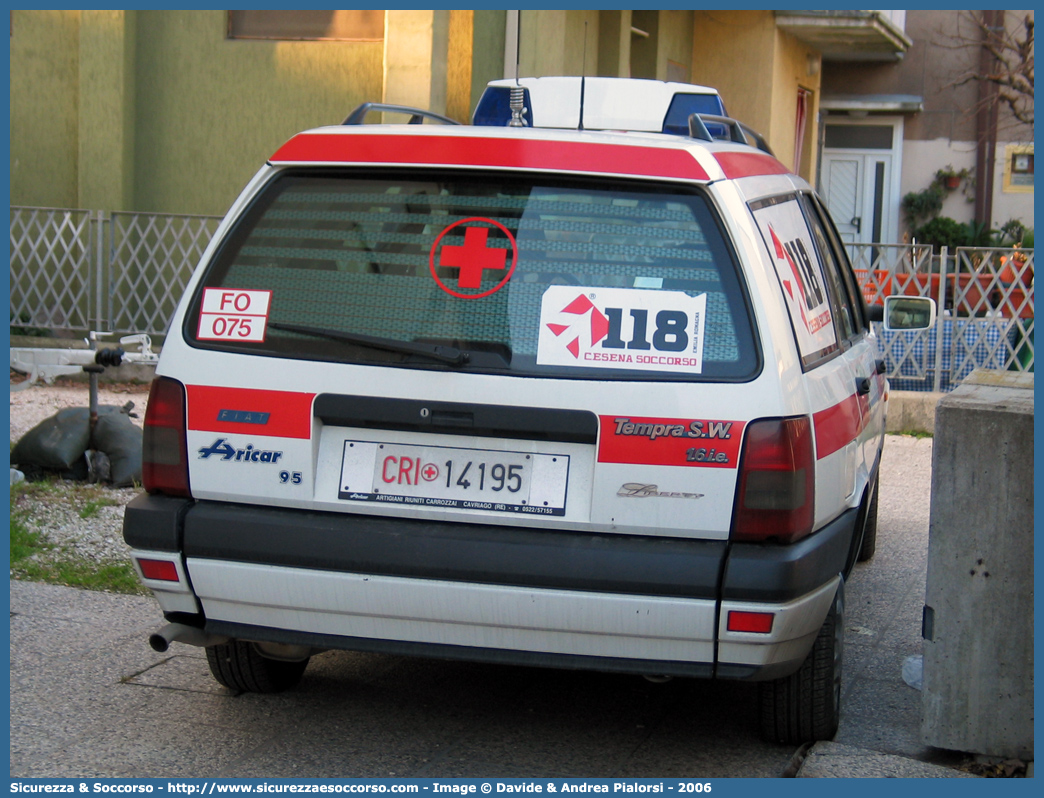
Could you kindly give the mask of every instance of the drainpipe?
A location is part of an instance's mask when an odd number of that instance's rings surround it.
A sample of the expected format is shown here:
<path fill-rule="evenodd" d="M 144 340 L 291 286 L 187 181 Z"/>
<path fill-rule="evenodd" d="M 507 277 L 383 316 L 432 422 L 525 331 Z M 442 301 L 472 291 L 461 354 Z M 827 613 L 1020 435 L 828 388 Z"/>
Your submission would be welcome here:
<path fill-rule="evenodd" d="M 979 99 L 976 117 L 976 162 L 975 217 L 978 222 L 992 226 L 993 189 L 995 173 L 998 115 L 997 88 L 994 84 L 984 80 L 979 82 Z M 979 75 L 987 75 L 994 67 L 993 58 L 985 46 L 986 41 L 1003 23 L 1003 10 L 981 10 L 980 14 L 983 24 L 983 45 L 980 50 Z"/>

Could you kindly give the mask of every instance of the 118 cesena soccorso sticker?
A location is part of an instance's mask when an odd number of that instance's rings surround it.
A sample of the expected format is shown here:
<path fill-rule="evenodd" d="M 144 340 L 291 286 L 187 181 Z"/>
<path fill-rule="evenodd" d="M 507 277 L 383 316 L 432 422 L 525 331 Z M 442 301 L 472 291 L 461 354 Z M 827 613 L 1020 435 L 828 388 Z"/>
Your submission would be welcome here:
<path fill-rule="evenodd" d="M 587 288 L 571 286 L 549 286 L 542 297 L 537 359 L 538 364 L 592 368 L 606 368 L 698 374 L 702 372 L 704 333 L 706 318 L 706 293 L 692 298 L 683 292 L 614 288 Z"/>

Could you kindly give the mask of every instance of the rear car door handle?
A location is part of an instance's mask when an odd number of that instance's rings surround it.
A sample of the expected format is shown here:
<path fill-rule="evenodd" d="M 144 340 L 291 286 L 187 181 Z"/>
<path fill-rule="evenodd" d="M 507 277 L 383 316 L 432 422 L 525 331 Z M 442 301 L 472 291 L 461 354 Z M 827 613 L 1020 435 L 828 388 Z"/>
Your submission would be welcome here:
<path fill-rule="evenodd" d="M 870 393 L 871 389 L 871 382 L 870 378 L 859 378 L 856 382 L 856 389 L 857 395 L 866 395 Z"/>

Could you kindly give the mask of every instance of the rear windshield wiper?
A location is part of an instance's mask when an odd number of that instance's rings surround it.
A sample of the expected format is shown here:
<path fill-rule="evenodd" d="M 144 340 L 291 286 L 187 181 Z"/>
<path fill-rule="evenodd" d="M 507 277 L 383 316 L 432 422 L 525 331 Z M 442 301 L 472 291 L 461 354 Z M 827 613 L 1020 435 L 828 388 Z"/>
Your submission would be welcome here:
<path fill-rule="evenodd" d="M 458 366 L 469 361 L 469 354 L 454 347 L 431 344 L 424 344 L 329 329 L 281 323 L 269 322 L 268 327 L 300 334 L 357 344 L 372 348 L 405 354 L 419 355 Z"/>

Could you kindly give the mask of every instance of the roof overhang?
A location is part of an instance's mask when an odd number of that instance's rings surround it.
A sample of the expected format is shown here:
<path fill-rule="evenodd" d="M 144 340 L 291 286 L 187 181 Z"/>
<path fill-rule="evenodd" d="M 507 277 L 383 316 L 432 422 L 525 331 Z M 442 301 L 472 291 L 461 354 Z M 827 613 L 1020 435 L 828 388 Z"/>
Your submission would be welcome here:
<path fill-rule="evenodd" d="M 854 115 L 862 115 L 874 113 L 890 113 L 894 114 L 915 113 L 922 111 L 924 106 L 923 97 L 914 95 L 825 95 L 820 99 L 820 111 L 844 112 Z"/>
<path fill-rule="evenodd" d="M 896 61 L 901 59 L 912 44 L 904 32 L 880 11 L 854 10 L 832 11 L 804 10 L 776 10 L 776 26 L 820 52 L 824 61 Z"/>

